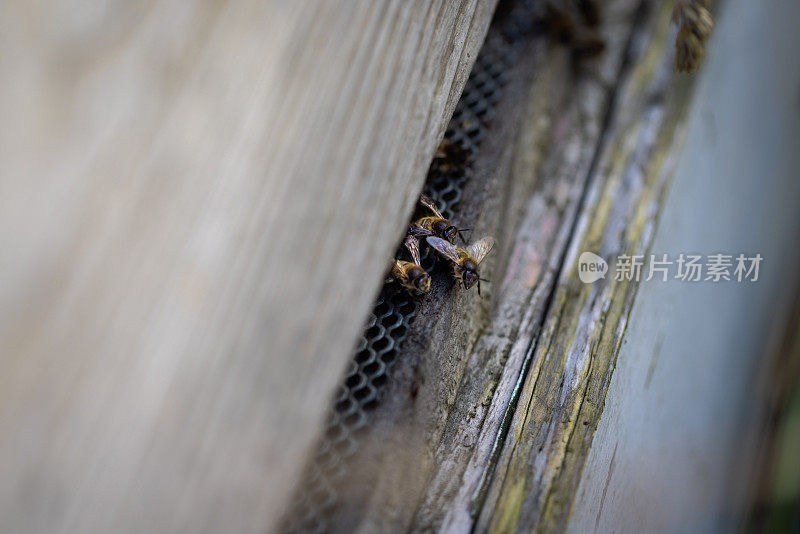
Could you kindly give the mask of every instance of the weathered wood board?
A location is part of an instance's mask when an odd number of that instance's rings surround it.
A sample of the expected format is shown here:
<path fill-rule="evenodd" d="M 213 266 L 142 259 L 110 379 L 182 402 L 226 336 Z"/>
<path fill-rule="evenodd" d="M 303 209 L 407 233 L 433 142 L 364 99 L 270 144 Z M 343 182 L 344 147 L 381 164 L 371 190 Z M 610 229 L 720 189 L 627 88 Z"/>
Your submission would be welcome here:
<path fill-rule="evenodd" d="M 572 511 L 568 532 L 772 532 L 768 525 L 746 524 L 750 506 L 780 506 L 780 501 L 766 500 L 754 478 L 774 475 L 754 461 L 767 427 L 775 423 L 774 403 L 788 383 L 797 385 L 800 353 L 790 347 L 797 332 L 791 306 L 796 308 L 800 254 L 796 241 L 800 231 L 800 121 L 800 65 L 796 60 L 800 36 L 794 29 L 800 17 L 800 3 L 753 3 L 746 0 L 725 0 L 715 14 L 715 28 L 703 66 L 697 74 L 697 86 L 686 127 L 686 141 L 677 163 L 650 252 L 675 259 L 682 253 L 763 256 L 757 280 L 688 282 L 678 279 L 649 281 L 640 286 L 607 394 L 603 415 L 596 431 Z"/>
<path fill-rule="evenodd" d="M 6 2 L 0 6 L 0 112 L 4 126 L 0 134 L 0 382 L 0 530 L 11 532 L 104 531 L 264 531 L 275 521 L 290 491 L 424 179 L 424 174 L 488 26 L 496 0 L 429 1 L 263 2 L 146 1 L 93 5 L 67 0 L 54 3 Z"/>
<path fill-rule="evenodd" d="M 578 255 L 587 250 L 605 258 L 613 270 L 613 259 L 621 255 L 645 254 L 649 249 L 667 181 L 674 168 L 674 143 L 682 139 L 675 127 L 684 119 L 688 101 L 688 80 L 673 73 L 669 48 L 671 5 L 665 3 L 644 4 L 644 19 L 629 48 L 630 71 L 623 74 L 597 161 L 590 174 L 587 192 L 539 338 L 531 348 L 531 369 L 526 378 L 504 448 L 497 464 L 479 523 L 495 531 L 563 530 L 566 524 L 607 391 L 638 285 L 634 280 L 619 280 L 612 271 L 592 284 L 584 284 L 577 275 Z"/>

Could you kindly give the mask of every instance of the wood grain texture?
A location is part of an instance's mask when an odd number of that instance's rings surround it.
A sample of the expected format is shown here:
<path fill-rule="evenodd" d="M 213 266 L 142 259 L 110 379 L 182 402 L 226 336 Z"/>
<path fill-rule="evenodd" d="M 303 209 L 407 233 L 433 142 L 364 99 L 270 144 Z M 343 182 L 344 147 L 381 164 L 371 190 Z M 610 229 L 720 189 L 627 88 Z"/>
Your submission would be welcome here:
<path fill-rule="evenodd" d="M 6 2 L 0 8 L 0 115 L 5 119 L 0 138 L 0 355 L 0 529 L 13 532 L 100 531 L 263 531 L 271 526 L 287 498 L 421 186 L 426 169 L 485 33 L 496 0 L 203 3 L 168 0 L 97 5 L 66 1 L 49 4 Z"/>
<path fill-rule="evenodd" d="M 767 407 L 780 391 L 781 378 L 791 381 L 792 367 L 778 358 L 800 272 L 800 251 L 795 245 L 800 227 L 800 183 L 797 178 L 800 161 L 797 85 L 782 80 L 800 80 L 800 65 L 792 59 L 800 44 L 800 34 L 788 29 L 800 16 L 800 3 L 753 4 L 745 0 L 720 2 L 706 59 L 699 73 L 687 124 L 686 140 L 669 187 L 651 251 L 675 258 L 689 250 L 710 253 L 756 251 L 765 258 L 757 283 L 748 285 L 742 282 L 690 284 L 676 278 L 665 283 L 659 277 L 640 285 L 625 335 L 572 510 L 567 532 L 647 532 L 675 530 L 760 531 L 758 524 L 746 525 L 747 502 L 759 488 L 752 475 L 763 472 L 753 458 L 773 422 Z M 749 39 L 769 20 L 773 30 L 754 47 Z"/>
<path fill-rule="evenodd" d="M 686 116 L 692 80 L 676 74 L 672 71 L 670 29 L 671 10 L 669 4 L 644 3 L 641 23 L 629 47 L 630 71 L 624 72 L 597 163 L 592 169 L 585 198 L 540 335 L 532 347 L 532 362 L 500 457 L 477 525 L 494 532 L 560 531 L 565 528 L 596 427 L 637 290 L 638 280 L 618 279 L 613 260 L 622 255 L 645 255 L 649 250 L 668 180 L 674 170 L 675 154 L 682 138 L 679 128 Z M 611 269 L 605 278 L 586 285 L 578 279 L 578 255 L 584 251 L 593 251 L 608 261 Z"/>
<path fill-rule="evenodd" d="M 649 244 L 670 169 L 673 144 L 689 98 L 689 80 L 676 80 L 671 73 L 668 12 L 655 10 L 653 2 L 619 0 L 604 4 L 602 32 L 607 48 L 604 57 L 575 69 L 566 50 L 537 41 L 523 57 L 499 109 L 477 158 L 454 224 L 474 228 L 473 236 L 494 235 L 499 243 L 481 273 L 493 281 L 485 299 L 435 281 L 431 299 L 421 306 L 398 358 L 388 393 L 377 413 L 344 491 L 346 503 L 339 526 L 357 524 L 364 533 L 400 525 L 411 530 L 457 532 L 558 530 L 564 526 L 603 401 L 637 285 L 613 282 L 613 271 L 601 282 L 584 286 L 575 273 L 578 252 L 589 249 L 609 259 L 619 253 L 643 253 Z M 411 382 L 420 386 L 414 399 L 408 393 Z"/>

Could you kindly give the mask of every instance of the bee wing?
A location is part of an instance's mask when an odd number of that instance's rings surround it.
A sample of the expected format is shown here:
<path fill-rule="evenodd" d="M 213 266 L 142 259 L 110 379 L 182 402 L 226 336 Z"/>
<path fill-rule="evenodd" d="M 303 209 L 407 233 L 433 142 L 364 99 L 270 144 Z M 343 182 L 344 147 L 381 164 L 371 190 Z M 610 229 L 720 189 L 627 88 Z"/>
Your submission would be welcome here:
<path fill-rule="evenodd" d="M 437 205 L 433 199 L 424 194 L 421 194 L 419 200 L 420 204 L 421 204 L 433 212 L 434 215 L 440 218 L 445 219 L 439 210 Z"/>
<path fill-rule="evenodd" d="M 445 240 L 438 237 L 427 237 L 426 240 L 428 244 L 438 252 L 454 263 L 458 263 L 459 256 L 458 255 L 458 250 L 456 246 Z"/>
<path fill-rule="evenodd" d="M 407 234 L 408 236 L 412 236 L 415 238 L 419 238 L 431 236 L 433 235 L 433 233 L 416 223 L 412 223 L 409 227 Z"/>
<path fill-rule="evenodd" d="M 421 263 L 420 254 L 419 242 L 415 237 L 407 236 L 404 240 L 404 244 L 409 251 L 411 255 L 413 262 L 418 265 Z"/>
<path fill-rule="evenodd" d="M 494 239 L 487 236 L 467 247 L 467 251 L 477 264 L 480 264 L 483 259 L 492 249 L 494 245 Z"/>

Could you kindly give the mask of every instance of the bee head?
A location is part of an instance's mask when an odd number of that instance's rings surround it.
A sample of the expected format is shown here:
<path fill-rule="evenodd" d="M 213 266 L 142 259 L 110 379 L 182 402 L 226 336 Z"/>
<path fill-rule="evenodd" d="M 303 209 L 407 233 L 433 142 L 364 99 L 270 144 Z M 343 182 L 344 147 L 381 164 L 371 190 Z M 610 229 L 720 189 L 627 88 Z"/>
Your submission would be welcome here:
<path fill-rule="evenodd" d="M 462 275 L 463 284 L 465 289 L 469 289 L 479 280 L 479 276 L 476 270 L 466 269 Z"/>

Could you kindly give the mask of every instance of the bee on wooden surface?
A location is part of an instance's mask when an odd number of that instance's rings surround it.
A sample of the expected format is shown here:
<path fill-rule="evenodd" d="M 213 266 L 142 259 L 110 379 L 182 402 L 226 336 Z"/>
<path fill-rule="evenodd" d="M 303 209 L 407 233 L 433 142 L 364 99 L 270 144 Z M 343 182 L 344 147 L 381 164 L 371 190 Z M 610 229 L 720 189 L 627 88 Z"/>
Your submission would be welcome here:
<path fill-rule="evenodd" d="M 552 2 L 548 1 L 544 6 L 545 10 L 543 20 L 547 33 L 554 41 L 564 44 L 568 44 L 574 39 L 575 29 L 575 24 L 570 12 Z"/>
<path fill-rule="evenodd" d="M 675 69 L 679 72 L 692 72 L 697 70 L 705 54 L 705 46 L 713 30 L 714 24 L 711 14 L 707 8 L 708 0 L 679 0 L 675 6 L 672 17 L 672 21 L 680 26 L 676 39 Z"/>
<path fill-rule="evenodd" d="M 592 33 L 588 33 L 575 39 L 572 44 L 572 56 L 574 60 L 579 61 L 583 59 L 588 59 L 596 57 L 602 54 L 605 50 L 605 43 L 600 37 Z"/>
<path fill-rule="evenodd" d="M 485 237 L 464 249 L 436 236 L 426 238 L 427 243 L 450 262 L 453 268 L 453 276 L 458 282 L 463 283 L 463 287 L 467 290 L 477 283 L 479 296 L 480 294 L 480 281 L 489 281 L 481 278 L 480 279 L 478 267 L 481 262 L 494 246 L 494 239 L 490 237 Z"/>
<path fill-rule="evenodd" d="M 433 236 L 445 239 L 455 245 L 458 237 L 461 233 L 470 230 L 460 230 L 451 224 L 450 221 L 443 217 L 436 204 L 430 197 L 423 194 L 420 197 L 419 202 L 433 213 L 433 215 L 420 218 L 411 224 L 408 231 L 408 235 L 418 238 L 428 237 Z"/>
<path fill-rule="evenodd" d="M 586 25 L 592 27 L 596 27 L 600 21 L 600 6 L 598 0 L 577 0 L 576 4 L 578 10 Z"/>
<path fill-rule="evenodd" d="M 564 5 L 557 5 L 552 2 L 546 2 L 543 20 L 547 32 L 553 40 L 567 46 L 571 49 L 573 60 L 579 62 L 585 59 L 591 59 L 603 53 L 605 49 L 605 42 L 593 28 L 599 24 L 600 14 L 598 3 L 591 0 L 579 0 L 573 4 L 568 2 Z M 577 12 L 581 16 L 576 18 L 573 13 Z"/>
<path fill-rule="evenodd" d="M 444 170 L 453 170 L 466 167 L 469 163 L 470 158 L 470 154 L 468 150 L 464 148 L 459 144 L 445 139 L 439 146 L 433 157 L 442 165 L 443 163 Z"/>
<path fill-rule="evenodd" d="M 391 276 L 401 284 L 405 288 L 414 293 L 425 294 L 429 292 L 431 283 L 430 275 L 421 267 L 419 244 L 417 239 L 408 235 L 404 240 L 404 244 L 409 251 L 412 259 L 412 262 L 396 259 L 394 260 L 391 270 Z"/>

